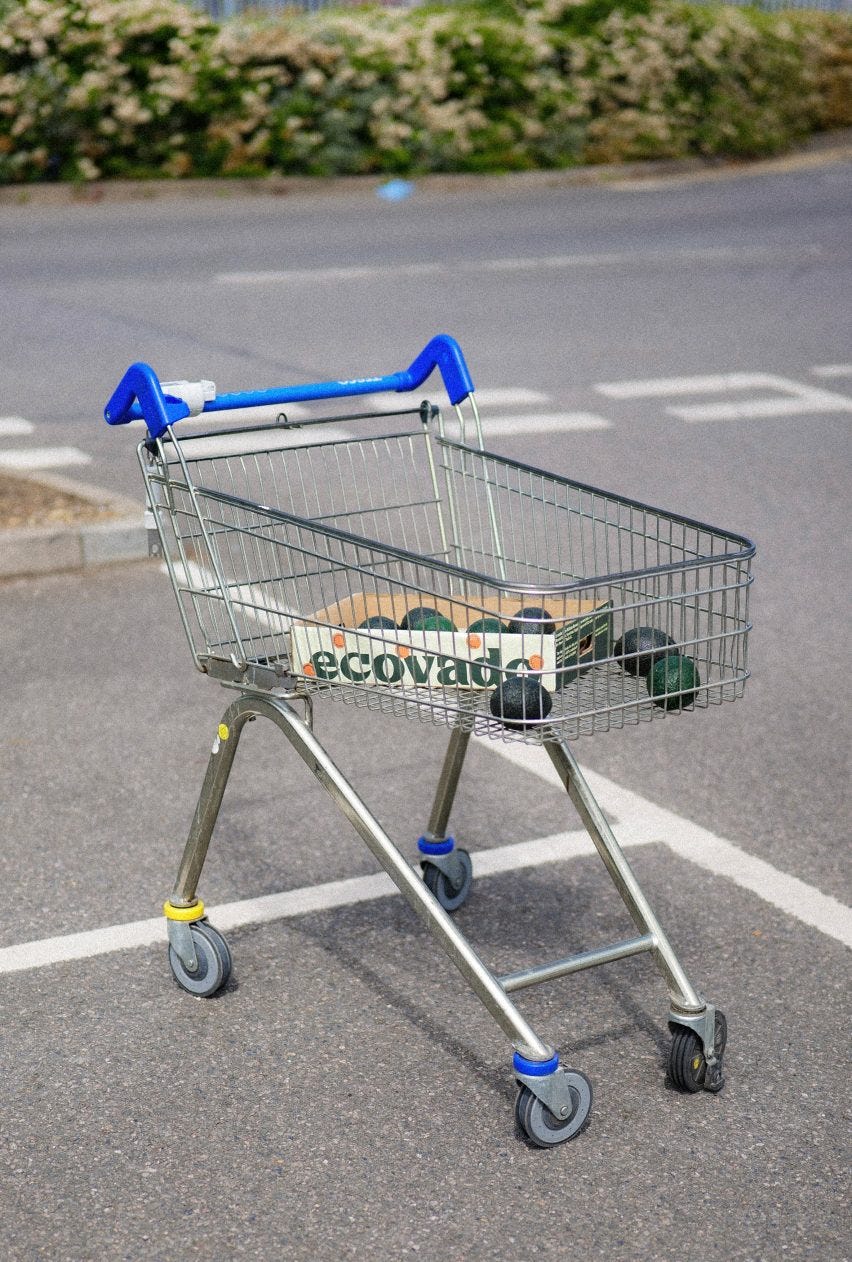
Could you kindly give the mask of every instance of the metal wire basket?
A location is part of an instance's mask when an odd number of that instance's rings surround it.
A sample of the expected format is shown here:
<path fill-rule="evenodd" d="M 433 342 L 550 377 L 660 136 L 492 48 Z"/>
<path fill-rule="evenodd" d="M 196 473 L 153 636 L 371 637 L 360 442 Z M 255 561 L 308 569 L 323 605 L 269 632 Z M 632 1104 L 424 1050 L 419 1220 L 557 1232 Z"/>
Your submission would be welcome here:
<path fill-rule="evenodd" d="M 428 401 L 416 409 L 309 418 L 294 427 L 283 410 L 277 423 L 200 433 L 169 428 L 139 447 L 148 497 L 195 661 L 202 670 L 225 681 L 271 689 L 298 686 L 383 712 L 454 725 L 506 740 L 537 742 L 559 735 L 569 738 L 739 697 L 748 676 L 746 652 L 752 544 L 746 538 L 487 452 L 473 393 L 456 406 L 453 425 Z M 501 688 L 519 674 L 530 680 L 511 714 L 501 705 Z M 421 630 L 407 627 L 407 615 L 426 608 L 441 616 Z M 369 618 L 384 617 L 386 625 L 357 630 Z"/>

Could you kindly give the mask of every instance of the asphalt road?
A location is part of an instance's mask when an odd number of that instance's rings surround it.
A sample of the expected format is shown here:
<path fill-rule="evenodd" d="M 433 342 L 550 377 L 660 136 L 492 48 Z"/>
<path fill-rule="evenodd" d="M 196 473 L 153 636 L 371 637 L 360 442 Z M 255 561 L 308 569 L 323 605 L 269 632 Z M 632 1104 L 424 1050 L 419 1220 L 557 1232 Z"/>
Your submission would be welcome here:
<path fill-rule="evenodd" d="M 409 200 L 388 205 L 368 190 L 325 196 L 0 209 L 3 360 L 0 415 L 30 420 L 29 434 L 0 438 L 0 452 L 72 449 L 89 462 L 59 471 L 140 496 L 135 427 L 110 431 L 99 416 L 127 364 L 146 359 L 163 378 L 210 377 L 222 391 L 398 371 L 440 330 L 463 344 L 497 451 L 755 537 L 751 681 L 742 702 L 577 742 L 582 764 L 710 837 L 709 867 L 662 834 L 629 856 L 696 985 L 729 1016 L 728 1084 L 719 1096 L 682 1097 L 665 1085 L 666 993 L 647 958 L 625 961 L 522 994 L 526 1016 L 595 1086 L 591 1127 L 568 1146 L 540 1153 L 514 1135 L 508 1046 L 399 899 L 368 900 L 233 930 L 234 978 L 216 1000 L 192 1000 L 171 982 L 161 946 L 124 950 L 3 974 L 2 1252 L 11 1259 L 522 1258 L 848 1258 L 848 921 L 849 696 L 847 539 L 852 395 L 849 306 L 851 165 L 830 160 L 821 166 L 586 188 L 508 183 L 500 192 L 422 185 Z M 153 563 L 7 584 L 0 586 L 0 693 L 5 701 L 0 766 L 5 852 L 0 948 L 152 918 L 170 888 L 215 728 L 229 698 L 192 670 L 168 582 Z M 201 885 L 209 906 L 374 872 L 364 846 L 272 730 L 247 733 Z M 481 878 L 458 923 L 499 971 L 624 936 L 626 919 L 598 860 L 583 857 Z M 316 732 L 412 860 L 447 740 L 443 730 L 321 704 Z M 577 827 L 561 790 L 481 741 L 472 745 L 452 823 L 471 851 L 495 849 Z M 713 859 L 713 838 L 746 858 L 732 875 Z M 751 855 L 767 883 L 743 877 Z"/>

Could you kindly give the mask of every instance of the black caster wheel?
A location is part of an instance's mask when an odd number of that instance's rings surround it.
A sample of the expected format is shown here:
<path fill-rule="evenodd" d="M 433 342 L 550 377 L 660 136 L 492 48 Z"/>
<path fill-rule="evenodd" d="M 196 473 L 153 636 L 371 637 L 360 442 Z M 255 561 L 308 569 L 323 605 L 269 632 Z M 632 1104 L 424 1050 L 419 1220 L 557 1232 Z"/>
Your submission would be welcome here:
<path fill-rule="evenodd" d="M 673 1035 L 668 1061 L 668 1076 L 673 1085 L 683 1092 L 694 1093 L 704 1090 L 715 1092 L 721 1090 L 724 1083 L 722 1072 L 722 1061 L 727 1039 L 727 1023 L 723 1013 L 719 1011 L 715 1012 L 714 1049 L 717 1059 L 709 1074 L 701 1038 L 693 1029 L 670 1023 Z"/>
<path fill-rule="evenodd" d="M 582 1072 L 570 1070 L 565 1073 L 569 1081 L 573 1109 L 569 1116 L 563 1119 L 557 1118 L 543 1102 L 525 1085 L 520 1086 L 515 1106 L 515 1115 L 518 1125 L 532 1144 L 538 1147 L 551 1147 L 571 1140 L 583 1131 L 589 1123 L 593 1097 L 592 1087 L 588 1078 Z"/>
<path fill-rule="evenodd" d="M 169 946 L 169 963 L 175 979 L 182 988 L 191 994 L 201 997 L 211 997 L 225 985 L 231 973 L 232 963 L 231 955 L 226 940 L 210 924 L 200 920 L 190 924 L 190 931 L 196 951 L 197 968 L 193 973 L 188 970 L 172 946 Z"/>
<path fill-rule="evenodd" d="M 472 885 L 472 863 L 469 853 L 460 847 L 453 851 L 459 862 L 460 884 L 454 885 L 443 871 L 434 864 L 427 861 L 422 862 L 425 883 L 442 907 L 450 913 L 463 906 L 469 896 Z"/>

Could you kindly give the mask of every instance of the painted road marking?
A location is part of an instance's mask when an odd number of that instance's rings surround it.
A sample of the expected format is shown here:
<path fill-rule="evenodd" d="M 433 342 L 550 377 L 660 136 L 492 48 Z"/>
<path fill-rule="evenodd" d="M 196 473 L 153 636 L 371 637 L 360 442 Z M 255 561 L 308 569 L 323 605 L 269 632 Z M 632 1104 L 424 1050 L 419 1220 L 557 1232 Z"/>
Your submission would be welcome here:
<path fill-rule="evenodd" d="M 233 424 L 250 425 L 274 425 L 280 415 L 285 414 L 289 422 L 306 420 L 310 414 L 309 409 L 299 404 L 285 405 L 266 405 L 255 408 L 237 408 L 226 411 L 203 413 L 181 419 L 176 425 L 178 436 L 190 427 L 204 427 L 208 429 L 215 429 L 220 426 Z M 144 427 L 146 422 L 141 418 L 134 418 L 131 424 Z"/>
<path fill-rule="evenodd" d="M 486 439 L 492 436 L 507 436 L 543 433 L 598 430 L 612 428 L 612 422 L 597 414 L 586 412 L 566 412 L 560 413 L 521 414 L 510 417 L 495 418 L 491 417 L 483 418 L 483 432 Z"/>
<path fill-rule="evenodd" d="M 22 470 L 34 470 L 75 465 L 83 465 L 91 463 L 91 456 L 73 447 L 47 447 L 41 448 L 0 450 L 0 467 Z"/>
<path fill-rule="evenodd" d="M 712 874 L 727 879 L 795 919 L 852 948 L 852 910 L 804 882 L 743 851 L 740 847 L 591 771 L 584 772 L 594 792 L 610 815 L 617 815 L 621 846 L 626 849 L 659 843 Z M 288 918 L 386 897 L 398 893 L 390 878 L 380 873 L 210 907 L 210 919 L 224 932 L 241 926 Z M 165 920 L 158 917 L 79 933 L 28 942 L 0 949 L 0 974 L 19 971 L 166 942 Z M 578 830 L 474 853 L 473 858 L 477 878 L 594 854 L 594 847 L 586 832 Z M 488 748 L 561 789 L 561 784 L 544 751 L 536 747 L 489 741 Z"/>
<path fill-rule="evenodd" d="M 852 910 L 833 897 L 784 872 L 706 829 L 618 785 L 597 773 L 583 770 L 591 788 L 606 810 L 617 815 L 620 829 L 636 843 L 655 841 L 662 842 L 681 857 L 718 876 L 724 877 L 791 916 L 852 948 Z M 493 741 L 488 746 L 513 763 L 561 789 L 562 783 L 545 753 L 533 746 Z"/>
<path fill-rule="evenodd" d="M 662 842 L 679 855 L 716 875 L 724 877 L 764 899 L 793 917 L 852 948 L 852 909 L 797 878 L 785 873 L 699 825 L 651 802 L 594 772 L 585 772 L 592 790 L 610 814 L 619 820 L 623 833 L 620 842 L 624 846 L 626 836 L 635 841 Z M 561 789 L 561 782 L 545 752 L 536 746 L 477 738 L 487 742 L 487 747 L 517 765 Z M 269 594 L 245 587 L 236 598 L 245 601 L 244 612 L 265 626 L 280 631 L 294 614 L 271 600 Z M 215 577 L 189 562 L 191 583 L 196 587 L 215 586 Z"/>
<path fill-rule="evenodd" d="M 839 378 L 852 376 L 852 364 L 830 364 L 811 367 L 811 371 L 814 375 L 825 378 Z"/>
<path fill-rule="evenodd" d="M 475 399 L 480 406 L 502 408 L 522 407 L 535 406 L 550 403 L 550 396 L 538 390 L 522 387 L 494 387 L 475 390 Z"/>
<path fill-rule="evenodd" d="M 33 432 L 34 427 L 32 423 L 24 418 L 16 416 L 4 416 L 0 418 L 0 437 L 7 437 L 27 435 Z"/>
<path fill-rule="evenodd" d="M 219 905 L 208 909 L 210 919 L 223 933 L 243 926 L 290 918 L 396 895 L 399 891 L 384 872 Z M 167 935 L 164 917 L 158 917 L 30 942 L 0 949 L 0 973 L 20 971 L 141 947 L 166 943 Z M 557 834 L 536 840 L 513 844 L 475 854 L 477 878 L 595 853 L 586 832 Z"/>
<path fill-rule="evenodd" d="M 309 284 L 423 276 L 570 270 L 580 268 L 634 267 L 638 265 L 684 265 L 740 262 L 803 261 L 824 256 L 824 248 L 817 243 L 798 246 L 678 248 L 663 250 L 566 254 L 528 257 L 518 256 L 467 261 L 455 260 L 445 262 L 380 264 L 364 266 L 225 272 L 214 275 L 215 283 L 230 285 Z"/>
<path fill-rule="evenodd" d="M 239 586 L 228 586 L 229 598 L 241 613 L 252 618 L 265 629 L 280 635 L 290 632 L 292 620 L 300 617 L 299 611 L 289 609 L 277 602 L 265 586 L 244 584 Z M 219 591 L 219 584 L 214 572 L 203 568 L 192 561 L 184 561 L 175 557 L 172 562 L 177 583 L 180 589 L 206 593 Z M 164 563 L 160 568 L 162 573 L 169 574 L 168 565 Z"/>
<path fill-rule="evenodd" d="M 754 399 L 665 407 L 668 414 L 689 422 L 775 418 L 784 416 L 846 412 L 852 412 L 852 398 L 772 374 L 754 373 L 733 373 L 682 377 L 642 379 L 596 384 L 595 389 L 607 397 L 620 400 L 632 400 L 771 389 L 779 393 Z"/>

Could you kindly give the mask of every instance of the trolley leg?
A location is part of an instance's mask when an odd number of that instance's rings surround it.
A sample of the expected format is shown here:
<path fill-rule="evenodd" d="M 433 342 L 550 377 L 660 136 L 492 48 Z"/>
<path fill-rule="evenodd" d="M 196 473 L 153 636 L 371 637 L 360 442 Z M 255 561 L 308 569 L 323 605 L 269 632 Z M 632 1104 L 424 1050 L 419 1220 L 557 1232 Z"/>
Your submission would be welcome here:
<path fill-rule="evenodd" d="M 454 837 L 447 834 L 447 826 L 471 733 L 456 726 L 452 731 L 438 783 L 427 830 L 418 840 L 418 848 L 422 856 L 421 863 L 427 884 L 445 910 L 455 911 L 468 899 L 472 883 L 472 865 L 468 852 L 456 846 Z"/>
<path fill-rule="evenodd" d="M 575 1137 L 587 1124 L 592 1102 L 591 1085 L 582 1073 L 564 1068 L 553 1048 L 541 1040 L 512 1002 L 501 981 L 492 974 L 456 927 L 427 877 L 421 881 L 300 717 L 283 698 L 244 693 L 225 711 L 214 745 L 172 899 L 166 905 L 172 971 L 178 983 L 195 996 L 210 997 L 226 983 L 232 964 L 227 942 L 204 920 L 204 909 L 195 892 L 244 724 L 255 717 L 266 717 L 278 727 L 353 826 L 414 911 L 421 919 L 514 1046 L 513 1071 L 519 1085 L 515 1118 L 534 1144 L 547 1147 Z M 454 733 L 430 823 L 444 828 L 468 741 L 468 734 Z"/>
<path fill-rule="evenodd" d="M 440 776 L 425 837 L 427 841 L 439 842 L 445 839 L 447 825 L 454 800 L 461 772 L 471 735 L 470 731 L 455 727 L 452 731 Z"/>
<path fill-rule="evenodd" d="M 190 908 L 197 902 L 196 890 L 233 764 L 238 744 L 245 724 L 256 716 L 251 705 L 246 705 L 247 698 L 242 696 L 225 711 L 217 730 L 199 798 L 170 902 L 174 908 Z"/>
<path fill-rule="evenodd" d="M 222 745 L 212 756 L 176 889 L 176 898 L 191 899 L 233 759 L 232 742 L 248 719 L 256 716 L 269 718 L 281 731 L 353 826 L 414 911 L 418 914 L 516 1049 L 524 1064 L 545 1065 L 554 1073 L 559 1063 L 552 1048 L 538 1037 L 459 930 L 394 844 L 303 721 L 285 700 L 278 697 L 244 694 L 227 710 L 222 722 L 232 730 L 226 743 L 230 748 L 223 754 Z"/>
<path fill-rule="evenodd" d="M 672 1006 L 672 1016 L 675 1020 L 679 1014 L 687 1018 L 704 1014 L 708 1006 L 695 991 L 644 894 L 617 841 L 566 742 L 557 740 L 546 742 L 546 749 L 564 785 L 634 922 L 643 934 L 649 935 L 653 940 L 653 955 L 669 989 Z"/>

